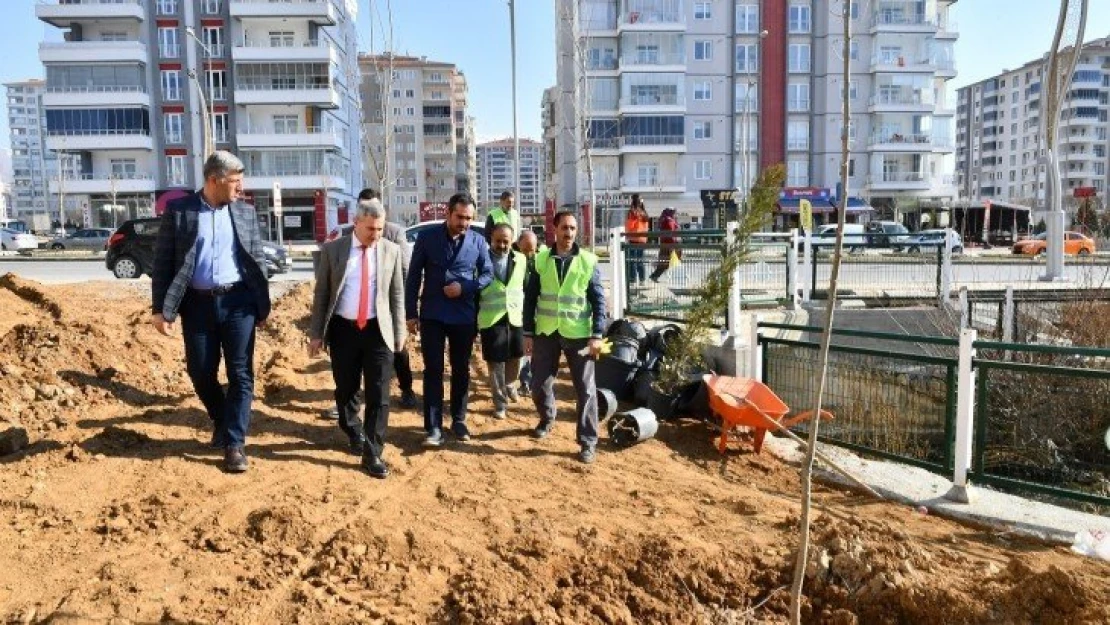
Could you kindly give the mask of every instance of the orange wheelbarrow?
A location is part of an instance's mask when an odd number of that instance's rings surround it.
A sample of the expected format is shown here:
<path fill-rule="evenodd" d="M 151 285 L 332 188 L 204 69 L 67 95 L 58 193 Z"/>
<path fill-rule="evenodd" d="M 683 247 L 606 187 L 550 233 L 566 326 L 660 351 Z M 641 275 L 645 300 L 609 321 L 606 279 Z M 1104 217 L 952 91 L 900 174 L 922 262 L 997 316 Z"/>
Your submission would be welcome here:
<path fill-rule="evenodd" d="M 750 378 L 714 375 L 703 376 L 708 389 L 710 411 L 721 420 L 721 433 L 718 446 L 719 453 L 725 454 L 730 431 L 738 425 L 753 428 L 753 445 L 755 453 L 760 453 L 766 433 L 769 429 L 784 429 L 813 417 L 813 410 L 806 411 L 787 419 L 790 408 L 765 384 Z M 822 410 L 821 417 L 825 419 L 833 418 L 832 413 Z"/>

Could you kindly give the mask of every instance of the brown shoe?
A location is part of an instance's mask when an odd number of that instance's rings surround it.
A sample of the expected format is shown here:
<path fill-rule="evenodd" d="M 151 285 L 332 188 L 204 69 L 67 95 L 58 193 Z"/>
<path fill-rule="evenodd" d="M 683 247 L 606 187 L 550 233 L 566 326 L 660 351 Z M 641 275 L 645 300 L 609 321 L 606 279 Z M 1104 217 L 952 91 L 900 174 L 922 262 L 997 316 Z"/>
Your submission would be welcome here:
<path fill-rule="evenodd" d="M 224 458 L 224 471 L 228 473 L 242 473 L 248 470 L 248 461 L 242 446 L 230 446 L 226 448 Z"/>

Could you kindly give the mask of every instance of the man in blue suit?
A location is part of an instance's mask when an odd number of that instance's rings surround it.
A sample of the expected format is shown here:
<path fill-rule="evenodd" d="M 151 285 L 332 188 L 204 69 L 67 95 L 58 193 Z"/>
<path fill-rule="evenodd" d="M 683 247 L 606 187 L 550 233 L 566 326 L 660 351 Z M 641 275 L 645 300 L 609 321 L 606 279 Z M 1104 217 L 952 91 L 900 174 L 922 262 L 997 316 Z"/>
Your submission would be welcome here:
<path fill-rule="evenodd" d="M 470 378 L 469 363 L 477 331 L 477 299 L 479 294 L 493 279 L 488 245 L 483 237 L 469 228 L 475 216 L 474 200 L 466 193 L 458 193 L 449 198 L 447 218 L 442 228 L 431 228 L 419 236 L 414 246 L 405 285 L 407 321 L 410 335 L 419 332 L 423 359 L 425 447 L 439 447 L 443 442 L 443 374 L 445 349 L 448 345 L 451 370 L 450 410 L 452 434 L 460 441 L 469 441 L 470 434 L 466 424 L 468 395 Z"/>
<path fill-rule="evenodd" d="M 231 473 L 246 472 L 248 465 L 244 451 L 254 387 L 253 358 L 256 327 L 264 323 L 271 310 L 262 241 L 254 207 L 238 201 L 242 195 L 243 163 L 230 152 L 218 151 L 209 156 L 203 167 L 204 185 L 200 191 L 171 202 L 161 217 L 152 270 L 152 326 L 167 336 L 180 313 L 188 375 L 213 424 L 212 446 L 224 449 L 224 470 Z M 222 351 L 229 385 L 226 394 L 217 377 Z"/>

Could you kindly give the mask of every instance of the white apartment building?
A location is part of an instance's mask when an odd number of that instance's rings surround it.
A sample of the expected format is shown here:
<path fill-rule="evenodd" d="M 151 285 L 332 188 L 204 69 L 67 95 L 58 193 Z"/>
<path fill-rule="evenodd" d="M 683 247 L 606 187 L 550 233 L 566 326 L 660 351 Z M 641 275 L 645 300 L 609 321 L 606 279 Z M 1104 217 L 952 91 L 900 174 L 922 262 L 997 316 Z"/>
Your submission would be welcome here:
<path fill-rule="evenodd" d="M 957 179 L 960 199 L 995 199 L 1032 207 L 1037 211 L 1044 211 L 1046 173 L 1041 160 L 1044 154 L 1043 82 L 1048 60 L 1046 55 L 1013 70 L 1006 70 L 995 76 L 959 89 L 957 115 Z M 1105 203 L 1110 177 L 1110 119 L 1110 37 L 1089 41 L 1082 48 L 1062 110 L 1057 133 L 1062 187 L 1070 198 L 1078 190 L 1091 190 Z M 1077 202 L 1066 200 L 1064 205 L 1074 211 Z"/>
<path fill-rule="evenodd" d="M 482 211 L 497 204 L 503 191 L 515 191 L 514 143 L 511 138 L 479 144 L 476 149 L 477 155 L 477 200 Z M 543 144 L 534 140 L 522 138 L 519 140 L 520 152 L 520 196 L 516 200 L 516 205 L 522 215 L 541 215 L 544 209 L 543 202 L 545 182 L 545 170 Z"/>
<path fill-rule="evenodd" d="M 385 54 L 360 56 L 364 110 L 363 122 L 367 153 L 364 165 L 364 177 L 368 185 L 381 190 L 392 220 L 409 224 L 436 217 L 427 207 L 444 203 L 456 192 L 476 193 L 476 161 L 474 123 L 467 111 L 467 83 L 464 74 L 453 64 L 414 57 Z"/>
<path fill-rule="evenodd" d="M 62 183 L 69 192 L 86 193 L 93 205 L 112 203 L 124 206 L 128 217 L 160 212 L 165 200 L 202 186 L 201 171 L 207 145 L 237 153 L 247 166 L 244 186 L 268 233 L 275 236 L 276 219 L 271 208 L 274 183 L 281 185 L 285 240 L 321 240 L 348 208 L 361 181 L 356 18 L 356 0 L 298 0 L 292 3 L 257 0 L 45 0 L 34 7 L 39 19 L 62 30 L 62 40 L 42 42 L 39 55 L 46 69 L 46 148 L 70 155 L 76 160 L 77 176 Z"/>
<path fill-rule="evenodd" d="M 58 180 L 59 158 L 57 154 L 45 148 L 46 120 L 42 102 L 46 82 L 40 78 L 5 83 L 11 146 L 11 178 L 9 185 L 10 202 L 8 208 L 8 217 L 25 220 L 28 225 L 33 224 L 33 215 L 41 215 L 47 223 L 57 220 L 64 221 L 61 217 L 63 203 L 68 218 L 76 220 L 80 215 L 84 199 L 76 195 L 63 196 L 61 204 L 56 189 L 52 192 L 50 182 Z M 67 159 L 67 178 L 73 179 L 76 173 L 73 160 Z"/>
<path fill-rule="evenodd" d="M 746 189 L 759 171 L 778 162 L 787 166 L 787 186 L 835 189 L 839 181 L 842 75 L 842 0 L 559 0 L 557 84 L 544 115 L 559 131 L 544 134 L 555 141 L 556 203 L 562 206 L 588 202 L 582 127 L 587 125 L 600 218 L 615 224 L 620 213 L 605 206 L 624 207 L 631 193 L 640 193 L 652 215 L 671 205 L 688 221 L 703 215 L 700 191 Z M 875 0 L 850 5 L 853 39 L 850 53 L 851 158 L 849 192 L 888 212 L 955 195 L 953 145 L 955 107 L 945 99 L 945 83 L 956 75 L 952 47 L 958 35 L 947 13 L 954 0 Z M 775 224 L 785 228 L 792 217 L 784 215 Z"/>

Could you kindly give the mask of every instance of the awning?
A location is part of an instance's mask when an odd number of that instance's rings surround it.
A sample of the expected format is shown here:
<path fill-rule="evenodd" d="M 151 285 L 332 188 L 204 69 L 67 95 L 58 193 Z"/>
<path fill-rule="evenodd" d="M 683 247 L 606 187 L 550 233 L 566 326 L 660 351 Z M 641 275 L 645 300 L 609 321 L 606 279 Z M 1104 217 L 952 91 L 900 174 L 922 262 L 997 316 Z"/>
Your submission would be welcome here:
<path fill-rule="evenodd" d="M 833 213 L 837 208 L 837 201 L 834 199 L 827 200 L 821 199 L 812 199 L 811 202 L 814 214 L 820 214 Z M 776 205 L 776 212 L 783 214 L 799 214 L 800 199 L 779 199 Z M 847 213 L 862 213 L 876 210 L 860 198 L 854 197 L 848 198 Z"/>

